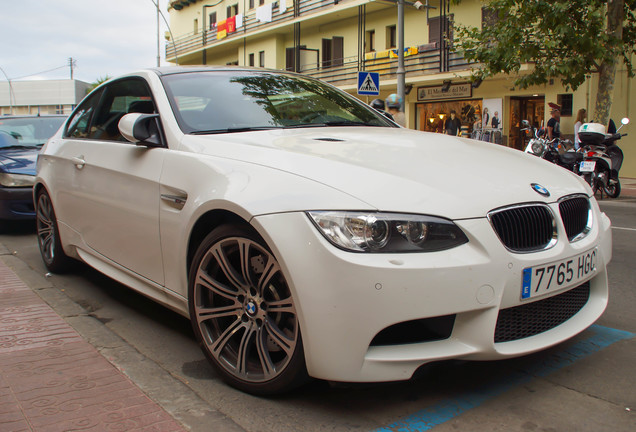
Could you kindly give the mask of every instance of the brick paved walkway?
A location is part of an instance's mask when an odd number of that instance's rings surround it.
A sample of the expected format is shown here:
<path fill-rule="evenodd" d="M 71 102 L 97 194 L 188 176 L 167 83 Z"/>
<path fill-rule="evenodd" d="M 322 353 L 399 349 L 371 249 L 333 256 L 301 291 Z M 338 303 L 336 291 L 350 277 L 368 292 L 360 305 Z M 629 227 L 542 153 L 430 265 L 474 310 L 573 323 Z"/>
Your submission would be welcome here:
<path fill-rule="evenodd" d="M 166 412 L 149 398 L 128 378 L 104 358 L 94 347 L 84 340 L 36 294 L 23 283 L 4 263 L 0 260 L 0 428 L 1 432 L 44 431 L 48 432 L 91 431 L 144 431 L 184 431 L 183 427 Z"/>

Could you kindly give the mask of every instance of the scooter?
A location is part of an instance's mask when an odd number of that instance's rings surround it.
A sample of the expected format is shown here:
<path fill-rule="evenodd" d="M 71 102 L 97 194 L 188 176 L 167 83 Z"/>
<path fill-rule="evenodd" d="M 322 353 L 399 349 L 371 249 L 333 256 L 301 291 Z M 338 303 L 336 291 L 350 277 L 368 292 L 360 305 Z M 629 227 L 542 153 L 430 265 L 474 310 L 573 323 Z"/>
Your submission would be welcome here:
<path fill-rule="evenodd" d="M 629 123 L 629 118 L 622 118 L 622 124 L 614 134 L 606 134 L 604 125 L 596 123 L 587 123 L 582 125 L 579 131 L 579 137 L 584 156 L 584 160 L 579 163 L 578 171 L 591 187 L 594 193 L 601 191 L 601 200 L 604 192 L 609 198 L 616 198 L 620 195 L 621 189 L 619 178 L 619 173 L 624 157 L 623 152 L 615 142 L 628 134 L 619 134 L 620 129 Z"/>
<path fill-rule="evenodd" d="M 583 159 L 583 154 L 573 150 L 573 146 L 570 140 L 561 140 L 556 138 L 552 140 L 545 138 L 543 133 L 532 126 L 527 120 L 523 120 L 521 124 L 525 127 L 520 129 L 528 134 L 535 135 L 529 141 L 526 147 L 525 152 L 542 158 L 546 160 L 578 174 L 578 168 L 579 164 Z"/>

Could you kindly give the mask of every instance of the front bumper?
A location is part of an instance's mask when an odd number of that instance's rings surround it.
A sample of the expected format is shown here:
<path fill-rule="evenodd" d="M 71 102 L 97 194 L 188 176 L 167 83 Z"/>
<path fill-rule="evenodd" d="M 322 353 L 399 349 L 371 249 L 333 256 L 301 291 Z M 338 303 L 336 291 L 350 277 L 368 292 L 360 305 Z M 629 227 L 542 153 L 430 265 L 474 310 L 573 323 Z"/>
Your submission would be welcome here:
<path fill-rule="evenodd" d="M 35 219 L 35 212 L 33 198 L 33 187 L 13 188 L 0 187 L 0 219 L 5 220 L 20 220 Z"/>
<path fill-rule="evenodd" d="M 469 243 L 450 250 L 432 253 L 388 254 L 369 254 L 345 252 L 334 247 L 323 238 L 304 213 L 290 213 L 260 216 L 252 221 L 277 256 L 290 285 L 296 303 L 309 374 L 316 378 L 345 382 L 377 382 L 409 379 L 418 367 L 428 362 L 446 359 L 490 360 L 518 356 L 538 351 L 567 340 L 585 329 L 600 317 L 609 301 L 606 265 L 611 258 L 611 225 L 608 218 L 601 214 L 593 200 L 595 224 L 588 236 L 574 243 L 568 243 L 563 226 L 558 227 L 559 237 L 555 246 L 545 251 L 527 254 L 516 254 L 505 250 L 486 218 L 455 221 L 470 239 Z M 494 336 L 500 310 L 544 299 L 520 300 L 522 273 L 525 268 L 575 256 L 594 247 L 598 248 L 597 270 L 589 281 L 589 297 L 580 310 L 564 322 L 546 331 L 517 340 L 495 343 Z M 450 334 L 445 339 L 404 344 L 372 343 L 379 333 L 400 323 L 429 318 L 453 317 Z"/>

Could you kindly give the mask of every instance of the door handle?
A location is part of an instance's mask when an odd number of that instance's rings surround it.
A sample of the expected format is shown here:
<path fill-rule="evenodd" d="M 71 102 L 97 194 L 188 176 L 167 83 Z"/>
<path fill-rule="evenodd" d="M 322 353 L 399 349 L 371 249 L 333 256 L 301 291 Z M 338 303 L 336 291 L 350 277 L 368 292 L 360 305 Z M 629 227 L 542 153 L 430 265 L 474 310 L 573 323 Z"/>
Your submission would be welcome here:
<path fill-rule="evenodd" d="M 84 159 L 83 155 L 78 157 L 74 157 L 71 159 L 73 164 L 75 165 L 77 169 L 82 169 L 85 165 L 86 163 Z"/>

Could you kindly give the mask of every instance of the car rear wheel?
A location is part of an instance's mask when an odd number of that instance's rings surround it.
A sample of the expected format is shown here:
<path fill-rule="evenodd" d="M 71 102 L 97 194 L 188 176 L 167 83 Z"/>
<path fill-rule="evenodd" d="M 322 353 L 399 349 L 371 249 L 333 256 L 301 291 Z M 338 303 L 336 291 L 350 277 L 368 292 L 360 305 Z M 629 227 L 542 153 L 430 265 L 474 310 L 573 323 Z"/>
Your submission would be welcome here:
<path fill-rule="evenodd" d="M 249 393 L 263 395 L 280 393 L 301 385 L 307 378 L 302 342 L 296 309 L 289 287 L 277 260 L 257 234 L 248 227 L 240 225 L 225 225 L 214 230 L 203 240 L 196 253 L 189 273 L 189 308 L 194 331 L 202 349 L 222 378 L 231 385 Z"/>
<path fill-rule="evenodd" d="M 36 217 L 37 237 L 39 249 L 43 260 L 48 270 L 55 273 L 61 273 L 68 269 L 72 261 L 64 252 L 61 245 L 58 227 L 54 209 L 48 194 L 43 188 L 37 193 L 36 208 Z"/>

